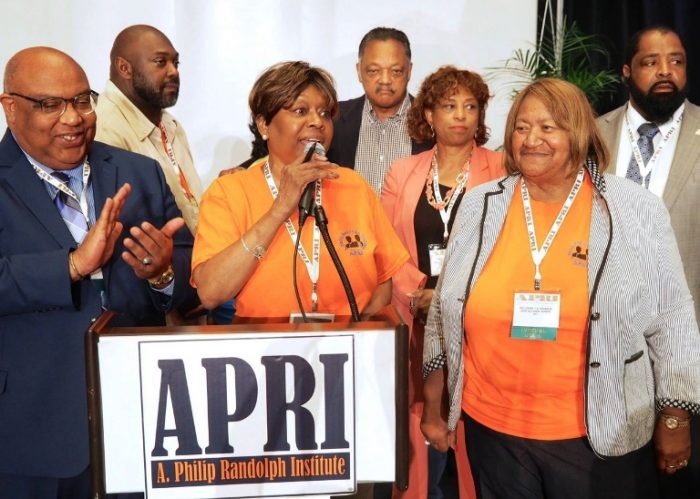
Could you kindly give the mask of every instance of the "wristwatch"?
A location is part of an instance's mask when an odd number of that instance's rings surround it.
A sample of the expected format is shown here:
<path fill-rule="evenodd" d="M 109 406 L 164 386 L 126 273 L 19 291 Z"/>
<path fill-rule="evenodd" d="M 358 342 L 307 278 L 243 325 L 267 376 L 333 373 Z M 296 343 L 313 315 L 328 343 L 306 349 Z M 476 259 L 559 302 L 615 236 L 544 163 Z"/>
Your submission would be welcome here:
<path fill-rule="evenodd" d="M 681 418 L 676 416 L 663 413 L 660 413 L 660 417 L 663 421 L 665 427 L 671 430 L 688 427 L 690 424 L 691 418 Z"/>
<path fill-rule="evenodd" d="M 160 275 L 153 278 L 148 279 L 148 283 L 154 288 L 161 289 L 165 287 L 170 284 L 173 280 L 175 276 L 174 270 L 170 264 L 165 272 Z"/>

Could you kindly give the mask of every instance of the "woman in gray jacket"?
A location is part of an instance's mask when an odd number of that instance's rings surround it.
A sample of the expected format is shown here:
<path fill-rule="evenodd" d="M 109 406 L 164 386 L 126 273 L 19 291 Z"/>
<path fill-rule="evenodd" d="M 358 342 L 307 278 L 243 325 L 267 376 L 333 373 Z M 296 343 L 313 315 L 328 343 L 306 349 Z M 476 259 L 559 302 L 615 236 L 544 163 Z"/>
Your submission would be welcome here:
<path fill-rule="evenodd" d="M 690 453 L 689 415 L 700 413 L 700 336 L 667 211 L 659 199 L 630 181 L 601 173 L 607 166 L 608 154 L 596 128 L 593 112 L 584 94 L 571 83 L 544 78 L 529 85 L 517 96 L 508 118 L 504 143 L 508 177 L 476 187 L 462 201 L 447 249 L 446 259 L 429 314 L 424 347 L 425 404 L 421 426 L 428 444 L 442 450 L 453 444 L 457 419 L 465 417 L 468 450 L 478 496 L 483 498 L 608 497 L 637 499 L 657 497 L 655 466 L 670 474 L 686 466 Z"/>

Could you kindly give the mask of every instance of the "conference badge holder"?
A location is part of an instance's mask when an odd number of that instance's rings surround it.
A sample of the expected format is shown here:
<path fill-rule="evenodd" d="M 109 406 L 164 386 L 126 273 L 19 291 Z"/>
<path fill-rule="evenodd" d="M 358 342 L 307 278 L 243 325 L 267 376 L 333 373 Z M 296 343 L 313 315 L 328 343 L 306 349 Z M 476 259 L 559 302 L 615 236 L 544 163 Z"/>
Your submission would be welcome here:
<path fill-rule="evenodd" d="M 511 333 L 511 337 L 515 339 L 555 341 L 557 337 L 557 331 L 559 327 L 560 317 L 561 294 L 558 290 L 550 291 L 526 291 L 516 290 L 514 294 L 514 310 Z"/>
<path fill-rule="evenodd" d="M 428 244 L 429 253 L 430 267 L 431 276 L 438 276 L 441 272 L 445 257 L 446 251 L 446 244 Z"/>

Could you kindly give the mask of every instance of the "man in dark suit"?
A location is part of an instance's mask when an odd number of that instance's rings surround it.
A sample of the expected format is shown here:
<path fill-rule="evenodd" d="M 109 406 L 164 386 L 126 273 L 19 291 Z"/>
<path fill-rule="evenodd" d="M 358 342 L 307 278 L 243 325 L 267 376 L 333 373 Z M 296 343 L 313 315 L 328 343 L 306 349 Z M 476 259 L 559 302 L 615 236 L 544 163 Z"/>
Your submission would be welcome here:
<path fill-rule="evenodd" d="M 81 67 L 69 56 L 52 48 L 36 47 L 19 51 L 7 64 L 1 101 L 9 129 L 0 143 L 0 354 L 0 498 L 90 498 L 88 435 L 83 338 L 88 325 L 106 308 L 119 313 L 113 325 L 164 325 L 164 312 L 174 306 L 190 306 L 195 296 L 188 283 L 192 241 L 177 206 L 156 161 L 93 141 L 95 133 L 95 96 Z"/>
<path fill-rule="evenodd" d="M 696 316 L 700 317 L 700 251 L 697 246 L 700 235 L 700 219 L 697 215 L 697 208 L 700 197 L 700 108 L 685 99 L 687 84 L 687 61 L 685 48 L 678 34 L 666 26 L 649 26 L 632 35 L 625 52 L 625 63 L 622 68 L 623 79 L 630 93 L 630 101 L 596 120 L 602 136 L 612 153 L 612 166 L 616 174 L 633 180 L 662 198 L 669 212 L 689 287 L 695 303 Z M 700 407 L 679 408 L 679 420 L 658 418 L 657 425 L 666 424 L 680 438 L 690 433 L 692 437 L 691 459 L 666 468 L 659 461 L 661 493 L 662 498 L 684 499 L 697 498 L 700 485 Z M 682 409 L 689 409 L 694 415 L 691 420 Z M 644 133 L 649 133 L 645 145 Z"/>
<path fill-rule="evenodd" d="M 365 92 L 364 96 L 340 102 L 340 111 L 334 123 L 334 134 L 328 155 L 330 160 L 342 166 L 351 167 L 358 171 L 379 195 L 384 176 L 393 162 L 397 159 L 427 150 L 433 145 L 428 143 L 418 144 L 409 137 L 406 124 L 412 99 L 407 90 L 412 68 L 410 43 L 404 32 L 393 28 L 378 27 L 371 30 L 361 40 L 356 68 L 359 80 Z"/>

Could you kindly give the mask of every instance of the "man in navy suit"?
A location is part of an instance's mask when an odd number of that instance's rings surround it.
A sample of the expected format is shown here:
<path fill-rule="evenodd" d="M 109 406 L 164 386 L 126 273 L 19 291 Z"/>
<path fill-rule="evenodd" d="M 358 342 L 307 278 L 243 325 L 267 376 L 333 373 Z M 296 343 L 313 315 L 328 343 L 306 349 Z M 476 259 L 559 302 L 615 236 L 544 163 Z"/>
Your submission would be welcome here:
<path fill-rule="evenodd" d="M 88 436 L 83 338 L 91 322 L 106 308 L 118 312 L 114 326 L 164 325 L 164 313 L 173 306 L 190 306 L 195 296 L 188 283 L 192 240 L 177 207 L 158 164 L 154 160 L 95 142 L 95 96 L 81 67 L 69 56 L 52 48 L 36 47 L 19 51 L 7 64 L 1 101 L 9 129 L 0 143 L 0 374 L 0 498 L 88 498 L 90 494 Z"/>

